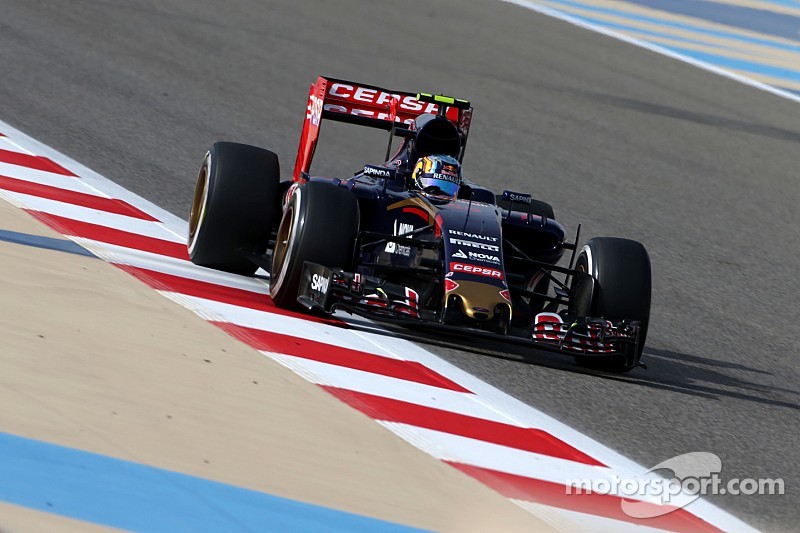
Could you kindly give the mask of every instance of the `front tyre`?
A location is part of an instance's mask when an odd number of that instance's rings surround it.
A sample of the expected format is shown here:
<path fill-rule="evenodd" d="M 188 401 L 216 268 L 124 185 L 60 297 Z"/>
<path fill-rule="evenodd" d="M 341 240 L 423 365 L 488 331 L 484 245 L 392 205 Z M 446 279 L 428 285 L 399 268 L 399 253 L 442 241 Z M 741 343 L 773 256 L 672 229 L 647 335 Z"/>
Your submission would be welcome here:
<path fill-rule="evenodd" d="M 245 250 L 258 254 L 264 253 L 269 243 L 274 216 L 278 208 L 279 163 L 277 155 L 265 149 L 231 142 L 216 142 L 205 156 L 197 180 L 189 221 L 188 250 L 191 261 L 198 265 L 238 274 L 253 275 L 258 267 L 243 256 L 239 250 Z"/>
<path fill-rule="evenodd" d="M 305 262 L 309 261 L 333 269 L 351 270 L 353 261 L 355 237 L 359 226 L 359 211 L 357 199 L 349 190 L 324 182 L 308 182 L 294 189 L 285 210 L 277 233 L 271 272 L 270 293 L 276 306 L 289 309 L 300 309 L 297 299 L 300 280 Z"/>
<path fill-rule="evenodd" d="M 592 276 L 595 280 L 595 288 L 587 309 L 580 309 L 578 313 L 596 317 L 601 317 L 612 320 L 621 319 L 635 320 L 640 322 L 638 341 L 635 345 L 626 346 L 624 356 L 597 357 L 576 357 L 577 361 L 580 365 L 612 372 L 628 372 L 638 365 L 645 343 L 649 322 L 651 299 L 651 266 L 648 253 L 641 243 L 629 239 L 606 237 L 599 237 L 590 240 L 583 248 L 576 263 L 576 269 Z"/>

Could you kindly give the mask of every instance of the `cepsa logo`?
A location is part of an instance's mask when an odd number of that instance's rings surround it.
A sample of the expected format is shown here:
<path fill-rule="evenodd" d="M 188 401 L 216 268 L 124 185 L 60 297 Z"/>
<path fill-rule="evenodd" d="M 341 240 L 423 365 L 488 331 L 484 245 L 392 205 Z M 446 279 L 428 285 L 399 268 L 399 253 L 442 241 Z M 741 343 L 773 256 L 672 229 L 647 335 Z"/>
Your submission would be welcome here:
<path fill-rule="evenodd" d="M 500 270 L 491 268 L 455 262 L 450 262 L 450 270 L 456 272 L 462 272 L 487 277 L 498 279 L 503 279 L 503 275 Z"/>
<path fill-rule="evenodd" d="M 416 114 L 423 113 L 435 113 L 439 110 L 437 104 L 420 102 L 414 96 L 389 93 L 375 89 L 339 83 L 333 83 L 326 88 L 328 96 L 341 100 L 345 100 L 354 106 L 347 107 L 338 103 L 326 103 L 324 108 L 331 111 L 365 116 L 382 120 L 389 120 L 389 112 L 381 112 L 371 109 L 357 108 L 358 104 L 366 104 L 372 107 L 379 106 L 384 107 L 388 106 L 392 98 L 396 98 L 398 102 L 398 109 Z M 413 122 L 413 119 L 406 119 L 407 123 Z"/>

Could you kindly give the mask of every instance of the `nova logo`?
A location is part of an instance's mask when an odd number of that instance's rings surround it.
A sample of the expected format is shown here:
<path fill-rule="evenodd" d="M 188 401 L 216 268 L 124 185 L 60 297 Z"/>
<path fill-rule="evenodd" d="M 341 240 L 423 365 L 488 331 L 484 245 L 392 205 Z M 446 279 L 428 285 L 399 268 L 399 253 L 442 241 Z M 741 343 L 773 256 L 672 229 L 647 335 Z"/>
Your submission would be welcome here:
<path fill-rule="evenodd" d="M 311 282 L 311 289 L 318 292 L 323 293 L 327 293 L 329 283 L 329 279 L 327 277 L 317 274 L 313 274 Z"/>
<path fill-rule="evenodd" d="M 459 249 L 456 253 L 453 254 L 453 257 L 456 258 L 467 259 L 468 257 L 463 251 Z"/>
<path fill-rule="evenodd" d="M 469 251 L 469 259 L 480 261 L 487 262 L 498 265 L 500 264 L 500 260 L 498 256 L 481 253 Z"/>

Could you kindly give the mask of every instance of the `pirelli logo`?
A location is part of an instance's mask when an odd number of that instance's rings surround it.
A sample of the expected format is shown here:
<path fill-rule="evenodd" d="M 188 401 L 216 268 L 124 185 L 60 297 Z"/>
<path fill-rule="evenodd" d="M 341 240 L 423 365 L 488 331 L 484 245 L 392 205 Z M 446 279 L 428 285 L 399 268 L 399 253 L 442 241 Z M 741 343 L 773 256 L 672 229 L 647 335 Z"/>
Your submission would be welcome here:
<path fill-rule="evenodd" d="M 458 246 L 462 246 L 480 249 L 495 252 L 499 252 L 499 246 L 482 242 L 478 242 L 450 237 L 449 240 L 450 244 Z"/>

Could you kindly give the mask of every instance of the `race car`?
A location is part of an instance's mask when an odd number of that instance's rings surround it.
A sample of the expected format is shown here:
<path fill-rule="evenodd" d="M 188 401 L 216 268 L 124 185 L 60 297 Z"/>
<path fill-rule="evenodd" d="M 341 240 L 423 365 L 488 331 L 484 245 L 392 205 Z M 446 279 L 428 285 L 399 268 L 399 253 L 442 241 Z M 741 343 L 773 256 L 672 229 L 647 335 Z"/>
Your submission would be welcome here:
<path fill-rule="evenodd" d="M 564 227 L 556 221 L 552 206 L 525 193 L 507 190 L 497 193 L 465 179 L 461 170 L 474 108 L 468 101 L 442 95 L 387 90 L 376 86 L 319 76 L 311 87 L 292 179 L 281 182 L 277 154 L 263 148 L 219 141 L 206 153 L 198 177 L 189 222 L 188 252 L 196 265 L 252 276 L 260 266 L 269 273 L 270 296 L 277 307 L 332 315 L 336 310 L 411 327 L 457 331 L 514 341 L 576 357 L 579 364 L 611 372 L 625 372 L 639 366 L 649 323 L 651 288 L 650 258 L 642 243 L 622 238 L 599 237 L 589 240 L 577 255 L 580 225 L 572 242 L 567 241 Z M 352 177 L 314 177 L 310 170 L 322 122 L 328 120 L 380 129 L 389 133 L 388 149 L 381 163 L 360 165 Z"/>

